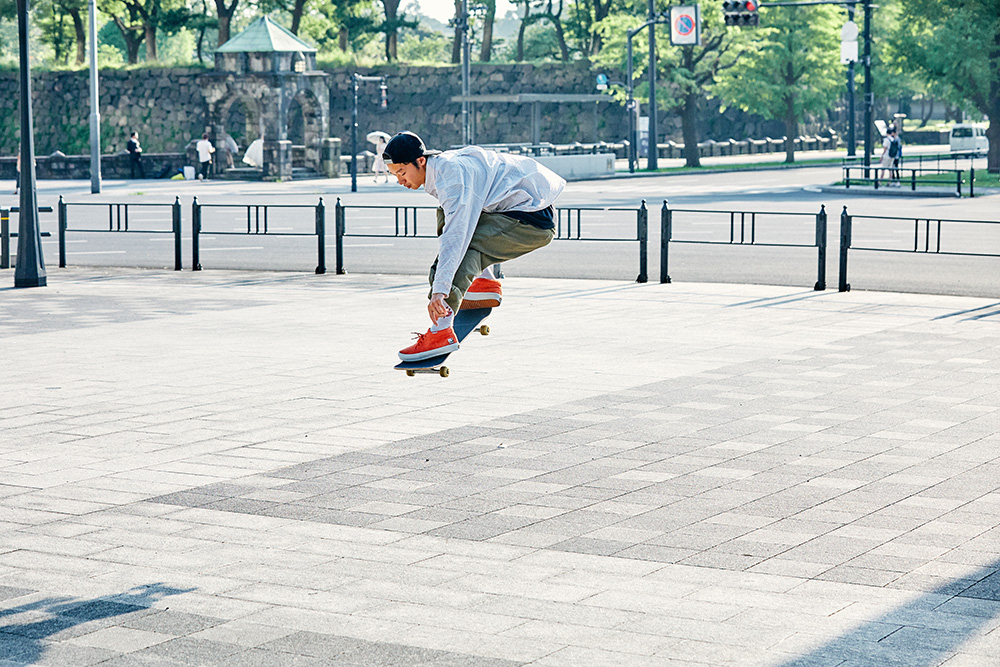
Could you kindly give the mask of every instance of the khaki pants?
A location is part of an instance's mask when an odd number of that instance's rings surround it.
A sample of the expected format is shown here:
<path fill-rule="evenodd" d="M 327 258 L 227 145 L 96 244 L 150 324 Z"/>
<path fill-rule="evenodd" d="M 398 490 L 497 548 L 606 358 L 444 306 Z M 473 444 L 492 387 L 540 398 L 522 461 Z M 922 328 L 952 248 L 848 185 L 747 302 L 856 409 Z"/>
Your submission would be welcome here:
<path fill-rule="evenodd" d="M 550 243 L 554 237 L 556 231 L 542 229 L 499 213 L 483 213 L 480 217 L 469 247 L 457 270 L 446 303 L 457 313 L 465 293 L 475 279 L 489 266 L 514 259 Z M 443 209 L 437 208 L 437 228 L 439 237 L 444 227 L 445 217 Z M 436 258 L 429 273 L 429 282 L 433 285 L 438 263 Z"/>

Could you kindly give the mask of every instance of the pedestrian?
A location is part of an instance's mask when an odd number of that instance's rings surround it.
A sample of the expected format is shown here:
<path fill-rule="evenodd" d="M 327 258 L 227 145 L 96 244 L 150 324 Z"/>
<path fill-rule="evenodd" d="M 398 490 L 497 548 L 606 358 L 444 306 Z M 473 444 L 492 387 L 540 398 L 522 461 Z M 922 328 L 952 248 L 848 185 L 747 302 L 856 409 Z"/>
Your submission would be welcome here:
<path fill-rule="evenodd" d="M 198 155 L 200 166 L 200 171 L 199 178 L 207 180 L 209 178 L 209 174 L 212 163 L 212 156 L 216 149 L 209 140 L 207 133 L 203 133 L 202 138 L 196 144 L 196 148 Z"/>
<path fill-rule="evenodd" d="M 137 170 L 139 174 L 139 178 L 145 178 L 144 168 L 141 157 L 142 152 L 142 148 L 139 141 L 139 136 L 137 131 L 133 131 L 126 145 L 126 149 L 129 153 L 130 171 L 130 178 L 135 179 Z"/>
<path fill-rule="evenodd" d="M 398 356 L 405 361 L 417 361 L 453 351 L 459 347 L 453 325 L 454 313 L 461 308 L 499 307 L 502 297 L 501 284 L 490 271 L 491 265 L 511 260 L 549 244 L 555 235 L 553 203 L 565 187 L 565 180 L 531 158 L 495 152 L 473 146 L 447 151 L 428 150 L 420 137 L 411 132 L 401 132 L 388 142 L 383 152 L 388 171 L 406 188 L 416 190 L 423 186 L 426 192 L 437 199 L 438 255 L 430 269 L 429 279 L 431 286 L 427 308 L 432 325 L 426 334 L 419 334 L 415 344 L 400 351 Z"/>
<path fill-rule="evenodd" d="M 883 148 L 879 165 L 881 174 L 880 178 L 885 182 L 887 174 L 891 174 L 891 169 L 893 162 L 892 158 L 889 153 L 892 142 L 892 134 L 894 131 L 894 127 L 889 127 L 883 138 Z"/>
<path fill-rule="evenodd" d="M 239 146 L 229 133 L 225 133 L 222 144 L 224 151 L 225 164 L 226 168 L 234 168 L 234 155 L 238 154 Z"/>
<path fill-rule="evenodd" d="M 889 148 L 889 155 L 892 161 L 891 177 L 897 186 L 900 184 L 900 167 L 902 160 L 902 141 L 899 135 L 897 128 L 893 127 L 890 135 L 892 141 Z"/>
<path fill-rule="evenodd" d="M 15 184 L 14 195 L 19 194 L 20 174 L 21 170 L 21 154 L 20 149 L 17 155 L 16 165 Z"/>
<path fill-rule="evenodd" d="M 378 184 L 380 174 L 384 176 L 385 182 L 389 183 L 389 174 L 385 160 L 382 156 L 386 146 L 386 141 L 384 137 L 379 136 L 376 144 L 375 155 L 373 162 L 374 182 Z"/>

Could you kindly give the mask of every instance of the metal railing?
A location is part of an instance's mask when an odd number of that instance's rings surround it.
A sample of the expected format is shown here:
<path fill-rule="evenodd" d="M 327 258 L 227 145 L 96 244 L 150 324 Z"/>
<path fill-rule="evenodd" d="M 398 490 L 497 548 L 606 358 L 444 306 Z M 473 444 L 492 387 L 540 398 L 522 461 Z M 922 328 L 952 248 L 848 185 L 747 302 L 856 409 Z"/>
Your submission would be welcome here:
<path fill-rule="evenodd" d="M 61 195 L 57 204 L 58 212 L 59 267 L 64 269 L 67 265 L 66 234 L 70 232 L 77 233 L 107 233 L 172 234 L 174 238 L 174 270 L 180 271 L 182 266 L 181 221 L 181 204 L 177 196 L 172 204 L 142 203 L 121 203 L 65 202 Z M 70 228 L 69 207 L 107 209 L 107 226 L 100 228 Z M 159 210 L 171 208 L 171 229 L 145 228 L 141 227 L 149 221 L 142 216 L 141 212 L 148 209 Z M 139 213 L 138 220 L 136 214 L 137 209 Z"/>
<path fill-rule="evenodd" d="M 10 212 L 19 212 L 19 207 L 12 207 L 10 208 L 0 208 L 0 269 L 6 269 L 11 268 L 11 263 L 10 259 L 11 255 L 10 238 L 18 238 L 18 232 L 10 232 Z M 52 208 L 47 206 L 37 208 L 38 212 L 53 212 Z M 50 232 L 40 232 L 40 237 L 47 237 L 51 236 Z"/>
<path fill-rule="evenodd" d="M 760 247 L 816 248 L 818 261 L 817 280 L 814 286 L 814 290 L 826 290 L 827 222 L 827 215 L 824 204 L 818 213 L 763 212 L 759 211 L 729 211 L 694 209 L 671 209 L 665 199 L 661 209 L 661 238 L 660 283 L 670 283 L 669 266 L 669 251 L 671 243 L 719 245 L 750 245 Z M 782 243 L 757 241 L 758 224 L 762 221 L 779 217 L 795 217 L 812 220 L 815 228 L 815 238 L 813 243 Z M 692 239 L 675 238 L 674 233 L 675 216 L 680 215 L 685 218 L 685 222 L 692 218 L 698 218 L 700 223 L 707 219 L 720 219 L 724 229 L 728 223 L 728 240 Z"/>
<path fill-rule="evenodd" d="M 965 174 L 969 172 L 969 196 L 974 197 L 975 170 L 948 169 L 933 167 L 917 168 L 891 167 L 882 167 L 875 165 L 868 167 L 843 165 L 845 189 L 850 189 L 852 182 L 856 184 L 873 184 L 875 190 L 893 184 L 907 183 L 912 191 L 916 191 L 918 185 L 923 186 L 955 186 L 956 196 L 961 197 Z M 864 173 L 862 177 L 852 179 L 851 175 L 852 171 Z M 941 179 L 929 179 L 922 174 L 941 175 Z M 891 173 L 889 178 L 882 178 L 879 173 L 887 171 Z M 909 178 L 903 180 L 901 172 L 909 172 Z M 893 179 L 892 172 L 897 172 L 897 176 Z"/>
<path fill-rule="evenodd" d="M 348 237 L 359 238 L 437 238 L 437 206 L 411 206 L 343 205 L 338 197 L 335 208 L 336 246 L 336 274 L 346 274 L 344 262 L 344 239 Z M 631 242 L 639 244 L 639 273 L 635 282 L 643 283 L 648 281 L 648 213 L 644 199 L 639 208 L 589 207 L 561 207 L 556 209 L 555 224 L 555 240 L 564 240 L 604 242 Z M 627 213 L 636 215 L 636 232 L 634 236 L 620 237 L 590 236 L 584 233 L 584 212 Z M 349 232 L 347 228 L 347 210 L 392 211 L 391 225 L 386 225 L 390 231 L 380 233 L 372 232 Z M 425 227 L 418 225 L 420 211 L 427 211 L 434 218 L 430 226 L 434 233 L 421 232 Z"/>
<path fill-rule="evenodd" d="M 326 236 L 325 205 L 321 197 L 315 206 L 306 205 L 276 204 L 265 205 L 257 204 L 227 204 L 223 203 L 200 204 L 195 196 L 192 203 L 192 270 L 197 271 L 202 270 L 200 258 L 201 235 L 205 233 L 221 236 L 239 236 L 256 235 L 278 237 L 300 237 L 317 236 L 317 261 L 316 274 L 326 274 Z M 292 209 L 314 209 L 314 230 L 310 232 L 291 232 L 269 229 L 269 220 L 272 210 L 289 210 Z M 246 230 L 213 230 L 206 232 L 203 225 L 205 209 L 235 209 L 245 211 Z"/>
<path fill-rule="evenodd" d="M 850 215 L 845 205 L 841 215 L 839 291 L 843 292 L 851 290 L 848 280 L 848 255 L 851 250 L 893 253 L 908 253 L 974 257 L 1000 257 L 1000 246 L 996 252 L 983 252 L 981 238 L 969 243 L 976 243 L 976 250 L 960 250 L 957 246 L 947 249 L 943 242 L 943 229 L 956 225 L 993 225 L 1000 226 L 1000 221 L 913 217 L 867 216 Z M 889 247 L 868 245 L 858 246 L 853 245 L 854 227 L 855 221 L 902 223 L 908 226 L 912 223 L 913 228 L 912 245 L 907 243 L 906 247 Z"/>

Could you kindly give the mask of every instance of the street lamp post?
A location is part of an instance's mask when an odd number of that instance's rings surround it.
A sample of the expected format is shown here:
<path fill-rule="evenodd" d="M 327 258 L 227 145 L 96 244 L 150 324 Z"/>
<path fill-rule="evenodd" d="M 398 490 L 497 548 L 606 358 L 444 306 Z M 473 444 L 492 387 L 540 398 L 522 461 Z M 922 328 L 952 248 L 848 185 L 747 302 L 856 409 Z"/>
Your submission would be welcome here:
<path fill-rule="evenodd" d="M 356 73 L 352 74 L 353 84 L 352 132 L 351 180 L 351 192 L 357 192 L 357 179 L 358 125 L 358 103 L 359 87 L 362 82 L 379 82 L 381 91 L 381 107 L 386 109 L 387 105 L 386 93 L 387 89 L 386 76 L 366 76 Z"/>
<path fill-rule="evenodd" d="M 664 15 L 651 15 L 651 18 L 641 25 L 631 30 L 627 30 L 627 107 L 631 112 L 629 118 L 629 136 L 630 140 L 629 157 L 629 167 L 630 173 L 634 173 L 638 160 L 637 122 L 638 106 L 633 97 L 634 84 L 633 79 L 633 54 L 632 39 L 645 28 L 649 27 L 652 35 L 652 26 L 657 23 L 662 23 L 668 20 Z M 657 166 L 655 140 L 655 77 L 655 52 L 651 51 L 650 62 L 650 113 L 649 118 L 650 128 L 648 132 L 650 137 L 649 146 L 647 150 L 647 169 L 656 170 Z M 653 0 L 649 0 L 651 8 Z"/>
<path fill-rule="evenodd" d="M 848 157 L 855 157 L 856 153 L 856 137 L 855 133 L 856 121 L 855 78 L 855 60 L 848 60 L 848 67 L 847 76 L 848 112 L 847 153 Z M 848 8 L 848 19 L 850 23 L 853 23 L 855 11 L 855 6 L 851 4 Z M 856 60 L 856 38 L 855 40 L 855 58 Z"/>
<path fill-rule="evenodd" d="M 647 169 L 652 172 L 658 169 L 657 133 L 657 111 L 655 86 L 656 82 L 656 55 L 655 24 L 659 22 L 656 12 L 655 0 L 649 0 L 648 4 L 649 46 L 649 118 L 647 158 Z"/>
<path fill-rule="evenodd" d="M 34 157 L 29 48 L 29 13 L 28 0 L 17 0 L 19 48 L 20 82 L 20 151 L 21 159 L 20 186 L 19 227 L 18 244 L 14 288 L 46 286 L 47 280 L 42 253 L 40 232 L 37 217 L 38 213 Z"/>
<path fill-rule="evenodd" d="M 90 102 L 91 106 L 90 121 L 91 159 L 91 190 L 94 195 L 101 192 L 100 136 L 100 124 L 98 82 L 97 37 L 97 15 L 96 0 L 90 0 L 89 5 L 90 72 Z"/>

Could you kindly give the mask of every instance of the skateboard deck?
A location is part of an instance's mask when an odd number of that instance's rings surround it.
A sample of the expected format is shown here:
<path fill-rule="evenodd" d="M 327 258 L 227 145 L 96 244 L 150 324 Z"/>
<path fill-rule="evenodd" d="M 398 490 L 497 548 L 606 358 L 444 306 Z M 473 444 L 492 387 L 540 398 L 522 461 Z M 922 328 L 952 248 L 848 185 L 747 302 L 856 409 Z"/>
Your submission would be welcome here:
<path fill-rule="evenodd" d="M 491 313 L 492 308 L 473 309 L 459 310 L 454 320 L 453 325 L 457 337 L 460 344 L 472 331 L 477 331 L 482 335 L 488 335 L 490 330 L 488 326 L 480 323 Z M 398 364 L 393 368 L 400 370 L 404 370 L 408 376 L 413 376 L 419 373 L 435 373 L 447 378 L 450 373 L 448 367 L 443 365 L 451 352 L 418 361 L 405 361 Z"/>

